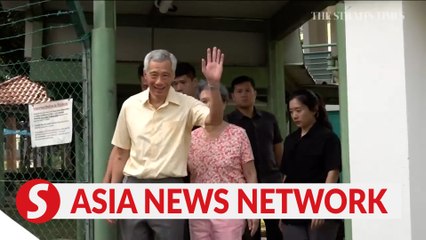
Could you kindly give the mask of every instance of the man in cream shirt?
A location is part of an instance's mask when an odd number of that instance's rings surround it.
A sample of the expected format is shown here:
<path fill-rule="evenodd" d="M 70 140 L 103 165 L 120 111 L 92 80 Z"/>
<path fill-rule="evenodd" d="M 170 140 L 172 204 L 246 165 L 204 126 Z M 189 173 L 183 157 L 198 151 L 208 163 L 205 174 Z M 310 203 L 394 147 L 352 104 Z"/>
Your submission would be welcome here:
<path fill-rule="evenodd" d="M 207 49 L 207 58 L 202 60 L 202 71 L 208 82 L 212 93 L 212 104 L 208 107 L 194 98 L 175 91 L 171 86 L 175 73 L 177 60 L 173 54 L 165 50 L 154 50 L 147 54 L 144 60 L 144 76 L 148 85 L 148 91 L 144 91 L 131 97 L 124 102 L 118 118 L 112 142 L 113 146 L 109 161 L 111 175 L 105 177 L 104 182 L 119 183 L 182 183 L 184 178 L 187 174 L 187 158 L 189 149 L 192 126 L 219 125 L 223 117 L 223 111 L 221 107 L 221 98 L 219 89 L 223 66 L 224 55 L 219 48 L 214 47 L 213 49 Z M 123 240 L 144 239 L 152 239 L 161 240 L 174 239 L 179 240 L 183 238 L 184 220 L 125 219 L 119 221 L 120 232 Z"/>

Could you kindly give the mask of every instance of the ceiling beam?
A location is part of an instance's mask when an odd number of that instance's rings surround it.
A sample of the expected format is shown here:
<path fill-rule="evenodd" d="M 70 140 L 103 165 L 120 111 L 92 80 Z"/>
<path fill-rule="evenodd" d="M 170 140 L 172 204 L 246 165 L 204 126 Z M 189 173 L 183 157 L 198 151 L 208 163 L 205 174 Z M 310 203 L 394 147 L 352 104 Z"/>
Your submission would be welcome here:
<path fill-rule="evenodd" d="M 30 6 L 30 11 L 33 17 L 34 16 L 39 16 L 43 15 L 44 10 L 43 6 L 41 2 L 41 0 L 30 0 L 29 3 L 34 4 Z M 37 3 L 39 4 L 36 4 Z"/>
<path fill-rule="evenodd" d="M 117 14 L 116 18 L 117 22 L 117 27 L 134 27 L 157 28 L 187 29 L 206 30 L 226 31 L 249 32 L 257 32 L 261 33 L 264 32 L 267 25 L 266 20 L 248 19 L 204 17 L 181 16 L 161 15 L 160 16 L 151 14 L 146 15 L 138 14 Z M 68 16 L 54 16 L 46 19 L 46 23 L 65 23 L 70 21 Z M 84 13 L 88 25 L 93 25 L 93 13 L 86 12 Z"/>
<path fill-rule="evenodd" d="M 324 10 L 326 7 L 334 5 L 340 1 L 289 1 L 286 5 L 281 8 L 270 20 L 270 38 L 273 40 L 280 40 L 301 26 L 307 21 L 313 17 L 312 12 L 318 12 Z"/>

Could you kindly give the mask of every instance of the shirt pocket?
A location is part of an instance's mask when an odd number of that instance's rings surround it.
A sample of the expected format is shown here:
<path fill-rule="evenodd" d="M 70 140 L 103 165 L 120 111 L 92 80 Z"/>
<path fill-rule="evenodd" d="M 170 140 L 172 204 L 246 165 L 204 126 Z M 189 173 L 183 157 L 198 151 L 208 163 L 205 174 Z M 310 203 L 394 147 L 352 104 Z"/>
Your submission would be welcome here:
<path fill-rule="evenodd" d="M 181 136 L 180 135 L 185 127 L 184 122 L 183 120 L 178 120 L 176 121 L 166 121 L 162 123 L 159 130 L 160 134 L 160 138 L 159 140 L 160 142 L 165 141 L 169 139 L 173 141 L 179 141 Z"/>

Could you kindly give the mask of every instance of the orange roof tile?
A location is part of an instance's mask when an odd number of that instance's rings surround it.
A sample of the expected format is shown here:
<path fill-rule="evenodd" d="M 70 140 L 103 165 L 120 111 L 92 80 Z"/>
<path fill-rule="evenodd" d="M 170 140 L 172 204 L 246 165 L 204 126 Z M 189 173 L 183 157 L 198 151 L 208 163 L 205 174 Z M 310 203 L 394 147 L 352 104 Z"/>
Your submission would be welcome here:
<path fill-rule="evenodd" d="M 38 103 L 47 102 L 51 100 L 47 95 L 46 89 L 41 85 L 32 81 L 26 76 L 16 76 L 0 84 L 0 105 L 15 105 L 34 104 Z"/>

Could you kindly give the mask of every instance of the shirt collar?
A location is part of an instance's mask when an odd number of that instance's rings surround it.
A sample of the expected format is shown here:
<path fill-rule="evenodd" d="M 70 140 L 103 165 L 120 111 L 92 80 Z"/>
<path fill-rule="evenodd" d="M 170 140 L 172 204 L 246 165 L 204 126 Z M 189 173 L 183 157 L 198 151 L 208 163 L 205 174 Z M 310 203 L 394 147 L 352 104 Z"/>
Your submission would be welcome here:
<path fill-rule="evenodd" d="M 170 87 L 169 90 L 168 97 L 167 95 L 166 102 L 170 102 L 176 104 L 176 105 L 180 105 L 179 97 L 178 95 L 183 93 L 179 93 L 175 91 L 173 87 Z"/>
<path fill-rule="evenodd" d="M 254 116 L 262 117 L 263 113 L 262 115 L 262 112 L 257 110 L 255 106 L 254 108 Z"/>
<path fill-rule="evenodd" d="M 321 126 L 318 122 L 317 120 L 314 124 L 303 137 L 305 137 L 305 138 L 310 136 L 316 132 Z M 298 128 L 297 133 L 298 138 L 301 138 L 301 128 Z"/>
<path fill-rule="evenodd" d="M 245 117 L 249 118 L 243 114 L 242 114 L 237 108 L 234 113 L 235 117 L 239 119 L 240 120 Z M 262 115 L 261 111 L 259 111 L 255 108 L 257 107 L 254 107 L 253 114 L 253 118 L 258 117 L 262 117 Z"/>
<path fill-rule="evenodd" d="M 177 96 L 181 93 L 177 93 L 172 86 L 171 88 L 170 86 L 168 94 L 165 101 L 165 104 L 172 103 L 178 105 L 180 105 L 179 96 Z M 141 92 L 140 99 L 142 102 L 142 104 L 148 103 L 149 99 L 149 89 L 148 87 L 145 91 Z"/>

